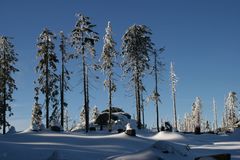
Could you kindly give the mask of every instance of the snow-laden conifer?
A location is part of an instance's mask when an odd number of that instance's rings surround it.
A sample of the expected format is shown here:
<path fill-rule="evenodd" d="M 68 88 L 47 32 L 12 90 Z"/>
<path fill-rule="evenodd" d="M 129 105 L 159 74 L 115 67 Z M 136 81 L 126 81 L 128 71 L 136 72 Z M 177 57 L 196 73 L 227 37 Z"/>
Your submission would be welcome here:
<path fill-rule="evenodd" d="M 60 84 L 60 96 L 61 114 L 61 125 L 63 129 L 64 127 L 64 121 L 65 115 L 64 117 L 65 109 L 67 106 L 68 105 L 65 100 L 65 92 L 69 90 L 70 90 L 68 82 L 70 79 L 70 73 L 66 67 L 66 63 L 67 64 L 69 59 L 72 58 L 72 55 L 67 53 L 66 49 L 67 43 L 67 38 L 64 34 L 62 30 L 60 33 L 60 44 L 61 58 L 61 67 Z"/>
<path fill-rule="evenodd" d="M 80 115 L 80 119 L 79 126 L 81 129 L 85 127 L 86 123 L 85 113 L 86 115 L 85 110 L 84 106 L 81 110 Z"/>
<path fill-rule="evenodd" d="M 217 117 L 217 108 L 216 103 L 214 97 L 213 100 L 213 111 L 214 119 L 213 128 L 215 132 L 216 132 L 218 128 Z"/>
<path fill-rule="evenodd" d="M 149 69 L 149 55 L 151 51 L 152 53 L 153 48 L 153 44 L 151 41 L 150 34 L 151 36 L 151 31 L 147 26 L 143 25 L 134 25 L 130 27 L 129 27 L 126 32 L 123 36 L 122 39 L 122 54 L 123 60 L 122 65 L 121 63 L 124 73 L 124 74 L 128 74 L 130 77 L 130 81 L 134 87 L 135 88 L 136 108 L 137 122 L 137 126 L 140 130 L 141 126 L 141 111 L 140 100 L 141 102 L 140 93 L 140 83 L 143 77 L 144 77 L 144 73 Z"/>
<path fill-rule="evenodd" d="M 73 30 L 72 29 L 71 38 L 71 44 L 73 48 L 74 46 L 75 52 L 75 57 L 77 58 L 81 57 L 82 63 L 83 92 L 83 97 L 85 112 L 85 120 L 86 118 L 85 129 L 87 133 L 89 129 L 89 83 L 88 70 L 90 69 L 90 65 L 87 60 L 88 56 L 87 51 L 93 57 L 95 57 L 95 49 L 94 47 L 99 38 L 98 33 L 93 30 L 93 28 L 97 25 L 93 25 L 90 21 L 90 18 L 81 14 L 77 14 L 77 21 Z"/>
<path fill-rule="evenodd" d="M 39 99 L 39 87 L 35 87 L 34 89 L 35 93 L 35 98 L 34 96 L 35 101 L 32 111 L 31 123 L 30 128 L 31 130 L 35 131 L 39 131 L 41 130 L 42 120 L 42 110 L 41 106 L 38 101 Z"/>
<path fill-rule="evenodd" d="M 193 104 L 192 113 L 194 125 L 195 131 L 198 127 L 199 128 L 201 132 L 202 117 L 202 103 L 200 98 L 198 97 L 196 97 L 195 102 Z"/>
<path fill-rule="evenodd" d="M 98 117 L 100 113 L 100 112 L 97 106 L 94 106 L 92 110 L 91 119 L 91 121 L 89 122 L 94 123 Z"/>
<path fill-rule="evenodd" d="M 50 122 L 51 121 L 55 121 L 59 118 L 58 112 L 58 108 L 59 100 L 58 102 L 59 86 L 58 88 L 59 77 L 56 73 L 58 60 L 56 55 L 54 51 L 55 45 L 54 46 L 54 41 L 56 38 L 52 32 L 46 28 L 45 28 L 38 38 L 38 42 L 37 44 L 38 50 L 37 57 L 39 58 L 39 62 L 36 68 L 36 70 L 39 75 L 38 80 L 39 88 L 41 92 L 45 97 L 44 102 L 45 100 L 46 118 L 46 126 L 48 129 Z M 53 110 L 49 122 L 49 106 L 52 105 Z"/>
<path fill-rule="evenodd" d="M 228 96 L 226 97 L 225 104 L 225 118 L 226 124 L 225 124 L 228 129 L 234 128 L 234 126 L 238 120 L 238 107 L 239 103 L 238 105 L 238 100 L 236 92 L 229 92 Z"/>
<path fill-rule="evenodd" d="M 0 128 L 2 127 L 3 134 L 7 133 L 6 132 L 6 126 L 10 126 L 10 125 L 7 121 L 7 112 L 9 112 L 9 116 L 13 116 L 12 110 L 11 103 L 13 100 L 13 96 L 14 90 L 18 89 L 17 88 L 15 80 L 13 76 L 18 70 L 16 67 L 16 62 L 18 61 L 17 57 L 18 55 L 14 50 L 14 46 L 11 42 L 9 37 L 4 36 L 0 36 Z"/>
<path fill-rule="evenodd" d="M 159 122 L 159 109 L 158 105 L 160 101 L 160 95 L 158 91 L 158 84 L 160 79 L 161 71 L 163 71 L 164 64 L 162 62 L 160 58 L 160 54 L 162 54 L 165 49 L 164 48 L 160 48 L 159 50 L 154 49 L 153 54 L 153 69 L 154 81 L 155 85 L 151 98 L 155 103 L 156 113 L 156 123 L 158 133 L 160 131 Z"/>
<path fill-rule="evenodd" d="M 176 103 L 176 85 L 178 80 L 176 75 L 174 69 L 173 63 L 171 61 L 170 68 L 170 76 L 172 91 L 173 107 L 173 126 L 177 131 L 177 118 Z"/>
<path fill-rule="evenodd" d="M 111 125 L 112 113 L 112 95 L 116 90 L 116 86 L 113 79 L 113 72 L 114 74 L 113 67 L 114 67 L 116 63 L 116 59 L 117 53 L 115 49 L 115 45 L 116 45 L 115 41 L 113 40 L 112 33 L 112 29 L 111 24 L 109 21 L 106 29 L 106 33 L 103 39 L 104 39 L 104 44 L 102 53 L 101 58 L 101 63 L 102 61 L 101 67 L 106 76 L 106 78 L 104 82 L 104 86 L 109 89 L 108 90 L 109 98 L 108 97 L 109 115 L 109 119 L 108 123 L 109 127 L 108 127 L 110 132 L 112 129 Z"/>

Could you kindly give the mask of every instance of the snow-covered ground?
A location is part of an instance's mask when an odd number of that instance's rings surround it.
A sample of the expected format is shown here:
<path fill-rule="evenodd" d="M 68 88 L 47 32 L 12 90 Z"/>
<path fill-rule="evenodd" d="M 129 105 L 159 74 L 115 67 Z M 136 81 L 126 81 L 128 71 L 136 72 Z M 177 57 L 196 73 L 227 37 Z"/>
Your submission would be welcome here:
<path fill-rule="evenodd" d="M 13 134 L 0 135 L 0 160 L 76 160 L 82 160 L 110 159 L 114 160 L 125 159 L 147 160 L 162 159 L 176 159 L 183 160 L 192 159 L 197 156 L 222 153 L 230 153 L 233 159 L 240 159 L 240 132 L 229 135 L 217 135 L 207 134 L 199 135 L 163 132 L 154 135 L 144 132 L 139 133 L 136 137 L 130 137 L 124 133 L 116 134 L 110 134 L 106 132 L 92 132 L 88 134 L 80 133 L 59 133 L 47 131 L 43 132 L 25 132 Z"/>

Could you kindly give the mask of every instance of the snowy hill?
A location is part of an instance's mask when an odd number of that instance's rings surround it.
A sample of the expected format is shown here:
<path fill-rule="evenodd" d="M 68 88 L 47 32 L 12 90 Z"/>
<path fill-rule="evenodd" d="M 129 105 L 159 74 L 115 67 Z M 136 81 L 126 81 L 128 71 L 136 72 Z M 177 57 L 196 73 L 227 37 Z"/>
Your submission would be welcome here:
<path fill-rule="evenodd" d="M 2 135 L 0 135 L 0 160 L 16 160 L 20 159 L 25 160 L 78 160 L 115 159 L 114 160 L 124 159 L 136 159 L 140 160 L 147 159 L 185 159 L 192 159 L 195 157 L 205 155 L 223 153 L 230 153 L 233 160 L 240 159 L 240 134 L 239 132 L 229 135 L 212 135 L 210 134 L 198 135 L 175 133 L 161 132 L 153 136 L 150 136 L 143 132 L 136 132 L 141 134 L 134 137 L 129 136 L 124 133 L 116 134 L 111 134 L 104 132 L 91 132 L 87 134 L 83 133 L 58 133 L 47 131 L 41 132 L 30 132 Z"/>

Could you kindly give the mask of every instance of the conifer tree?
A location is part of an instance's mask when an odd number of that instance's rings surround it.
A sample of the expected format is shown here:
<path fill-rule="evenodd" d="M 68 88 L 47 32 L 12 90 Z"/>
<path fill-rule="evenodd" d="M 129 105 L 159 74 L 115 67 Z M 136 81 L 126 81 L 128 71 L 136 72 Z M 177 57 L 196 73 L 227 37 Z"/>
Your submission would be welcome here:
<path fill-rule="evenodd" d="M 46 128 L 49 128 L 50 121 L 55 122 L 55 124 L 59 117 L 58 112 L 58 108 L 59 100 L 58 102 L 59 86 L 58 88 L 59 77 L 56 73 L 58 60 L 56 55 L 54 51 L 55 45 L 54 46 L 54 41 L 56 38 L 52 32 L 46 28 L 45 28 L 38 38 L 38 45 L 37 43 L 38 50 L 37 57 L 39 58 L 39 62 L 36 68 L 37 73 L 39 73 L 38 82 L 41 93 L 45 95 L 45 99 L 46 119 Z M 49 106 L 51 104 L 53 109 L 49 122 Z"/>
<path fill-rule="evenodd" d="M 172 90 L 173 106 L 173 118 L 174 116 L 173 121 L 173 126 L 176 130 L 178 129 L 177 126 L 177 119 L 176 104 L 176 84 L 178 80 L 177 79 L 174 69 L 173 63 L 171 61 L 170 68 L 170 75 Z"/>
<path fill-rule="evenodd" d="M 97 106 L 94 106 L 92 112 L 91 118 L 91 122 L 95 122 L 98 117 L 100 113 Z"/>
<path fill-rule="evenodd" d="M 144 73 L 149 69 L 149 53 L 152 52 L 153 47 L 153 43 L 151 41 L 150 35 L 152 34 L 150 29 L 147 26 L 143 25 L 134 25 L 130 27 L 129 27 L 125 34 L 123 35 L 122 40 L 122 55 L 123 59 L 122 66 L 124 73 L 125 74 L 129 74 L 130 76 L 130 81 L 132 82 L 135 89 L 136 108 L 137 118 L 137 126 L 140 130 L 141 128 L 141 107 L 140 100 L 141 102 L 140 93 L 140 83 L 143 77 L 144 77 Z"/>
<path fill-rule="evenodd" d="M 213 108 L 214 122 L 214 127 L 213 128 L 215 132 L 216 132 L 218 128 L 217 117 L 217 112 L 215 99 L 213 97 Z"/>
<path fill-rule="evenodd" d="M 9 116 L 13 116 L 12 109 L 12 108 L 10 104 L 13 100 L 13 94 L 14 90 L 17 90 L 17 88 L 13 74 L 19 71 L 15 66 L 17 61 L 18 61 L 17 56 L 18 55 L 14 50 L 14 45 L 10 42 L 10 38 L 9 38 L 5 36 L 0 36 L 0 125 L 2 125 L 4 135 L 6 132 L 6 126 L 10 126 L 6 119 L 7 119 L 7 112 L 9 112 Z"/>
<path fill-rule="evenodd" d="M 84 106 L 81 110 L 80 115 L 80 121 L 79 126 L 80 128 L 84 128 L 86 124 L 86 120 L 85 113 L 86 115 L 85 110 L 85 109 Z"/>
<path fill-rule="evenodd" d="M 229 92 L 229 93 L 225 101 L 225 113 L 226 127 L 229 128 L 234 128 L 235 123 L 238 121 L 238 110 L 237 112 L 238 106 L 238 100 L 236 92 Z"/>
<path fill-rule="evenodd" d="M 37 87 L 35 87 L 35 98 L 34 96 L 35 101 L 32 112 L 31 127 L 30 126 L 31 130 L 37 131 L 41 130 L 42 120 L 42 110 L 41 106 L 38 101 L 39 99 L 39 88 Z"/>
<path fill-rule="evenodd" d="M 66 108 L 68 104 L 65 102 L 64 93 L 69 90 L 70 90 L 68 83 L 68 82 L 70 79 L 70 74 L 66 67 L 66 64 L 71 57 L 73 55 L 68 54 L 66 51 L 67 36 L 66 38 L 64 34 L 61 30 L 60 35 L 60 44 L 61 58 L 61 67 L 60 84 L 60 97 L 61 115 L 61 125 L 63 129 L 64 127 L 64 112 L 65 114 L 64 108 Z"/>
<path fill-rule="evenodd" d="M 159 55 L 163 53 L 162 52 L 166 49 L 163 48 L 159 48 L 161 49 L 158 51 L 155 49 L 153 53 L 154 59 L 153 71 L 154 75 L 155 84 L 155 88 L 154 90 L 151 98 L 154 100 L 155 104 L 156 112 L 156 117 L 157 129 L 158 133 L 160 131 L 159 124 L 159 107 L 158 103 L 160 100 L 160 95 L 158 91 L 158 83 L 160 76 L 160 74 L 164 65 L 160 59 Z"/>
<path fill-rule="evenodd" d="M 92 57 L 95 57 L 95 51 L 94 47 L 99 38 L 97 32 L 93 31 L 93 28 L 97 25 L 93 25 L 90 21 L 90 18 L 81 14 L 77 14 L 77 21 L 75 25 L 75 27 L 72 31 L 71 38 L 71 44 L 75 49 L 75 57 L 77 58 L 81 57 L 82 62 L 83 86 L 83 94 L 85 113 L 85 120 L 86 118 L 85 129 L 87 133 L 89 129 L 89 90 L 88 85 L 89 81 L 88 74 L 89 65 L 87 61 L 88 54 L 85 52 L 89 52 Z"/>
<path fill-rule="evenodd" d="M 102 53 L 101 57 L 101 61 L 102 61 L 101 67 L 103 71 L 106 75 L 106 79 L 104 82 L 104 86 L 109 89 L 108 90 L 109 98 L 108 97 L 109 115 L 109 119 L 108 123 L 109 127 L 108 128 L 110 132 L 112 129 L 111 125 L 112 119 L 112 95 L 116 90 L 116 86 L 114 82 L 113 81 L 113 68 L 116 63 L 116 59 L 117 53 L 115 49 L 115 47 L 116 43 L 114 41 L 112 37 L 112 29 L 111 24 L 109 21 L 106 29 L 106 33 L 104 37 L 104 44 Z"/>
<path fill-rule="evenodd" d="M 198 131 L 201 131 L 202 117 L 202 111 L 201 113 L 202 107 L 202 103 L 200 98 L 198 97 L 196 97 L 195 102 L 193 104 L 193 109 L 192 113 L 193 119 L 192 119 L 194 123 L 194 127 L 196 131 L 197 128 L 201 129 Z"/>

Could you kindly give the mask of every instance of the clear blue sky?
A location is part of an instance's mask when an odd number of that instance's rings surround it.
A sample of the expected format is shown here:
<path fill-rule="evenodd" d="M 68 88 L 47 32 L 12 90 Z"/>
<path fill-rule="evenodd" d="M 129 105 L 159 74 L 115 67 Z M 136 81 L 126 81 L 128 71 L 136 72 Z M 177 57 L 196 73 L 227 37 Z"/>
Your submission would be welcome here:
<path fill-rule="evenodd" d="M 16 50 L 19 55 L 19 61 L 17 65 L 20 70 L 15 76 L 17 81 L 18 89 L 14 96 L 15 100 L 13 107 L 14 116 L 9 119 L 12 124 L 19 130 L 26 129 L 29 125 L 33 103 L 33 81 L 37 78 L 34 69 L 37 63 L 36 56 L 36 39 L 45 26 L 57 34 L 62 30 L 68 35 L 73 28 L 76 20 L 75 13 L 82 13 L 90 17 L 93 23 L 97 25 L 96 30 L 100 35 L 100 40 L 96 47 L 98 56 L 101 52 L 103 43 L 102 38 L 105 32 L 107 21 L 111 21 L 114 33 L 113 37 L 118 44 L 116 48 L 120 52 L 121 38 L 127 28 L 133 24 L 144 24 L 150 27 L 153 33 L 152 40 L 158 47 L 165 46 L 166 50 L 163 57 L 166 65 L 166 69 L 163 75 L 163 81 L 159 84 L 162 103 L 160 106 L 160 117 L 165 119 L 172 120 L 172 106 L 169 77 L 169 67 L 170 61 L 174 61 L 176 74 L 179 78 L 179 82 L 177 85 L 177 109 L 178 115 L 183 116 L 185 112 L 191 112 L 191 105 L 194 101 L 195 97 L 198 96 L 203 100 L 203 114 L 205 118 L 212 120 L 212 98 L 215 97 L 217 104 L 219 117 L 223 113 L 224 97 L 229 91 L 234 91 L 240 94 L 239 88 L 240 86 L 240 65 L 239 61 L 240 57 L 240 2 L 237 0 L 226 1 L 220 0 L 206 0 L 198 1 L 186 0 L 182 1 L 174 0 L 166 1 L 160 0 L 156 1 L 152 0 L 145 1 L 141 0 L 122 0 L 117 1 L 107 0 L 103 1 L 63 0 L 43 0 L 39 1 L 27 0 L 1 0 L 0 7 L 0 34 L 13 37 Z M 79 112 L 82 104 L 81 85 L 77 85 L 80 78 L 79 67 L 75 64 L 70 66 L 70 70 L 75 71 L 71 84 L 74 91 L 66 95 L 69 103 L 69 110 L 72 119 L 79 121 Z M 117 85 L 118 89 L 113 100 L 113 104 L 123 107 L 123 109 L 133 114 L 135 113 L 135 106 L 134 97 L 125 96 L 131 93 L 125 93 L 123 81 L 118 81 Z M 93 89 L 89 92 L 92 96 L 90 100 L 91 106 L 96 105 L 102 110 L 107 103 L 107 92 L 103 89 L 102 81 L 94 84 L 98 89 Z M 146 120 L 149 126 L 153 126 L 153 122 L 155 119 L 155 111 L 152 102 L 146 107 Z M 152 88 L 151 82 L 147 85 L 149 95 Z M 58 55 L 59 49 L 55 48 Z M 147 79 L 146 82 L 152 81 Z"/>

